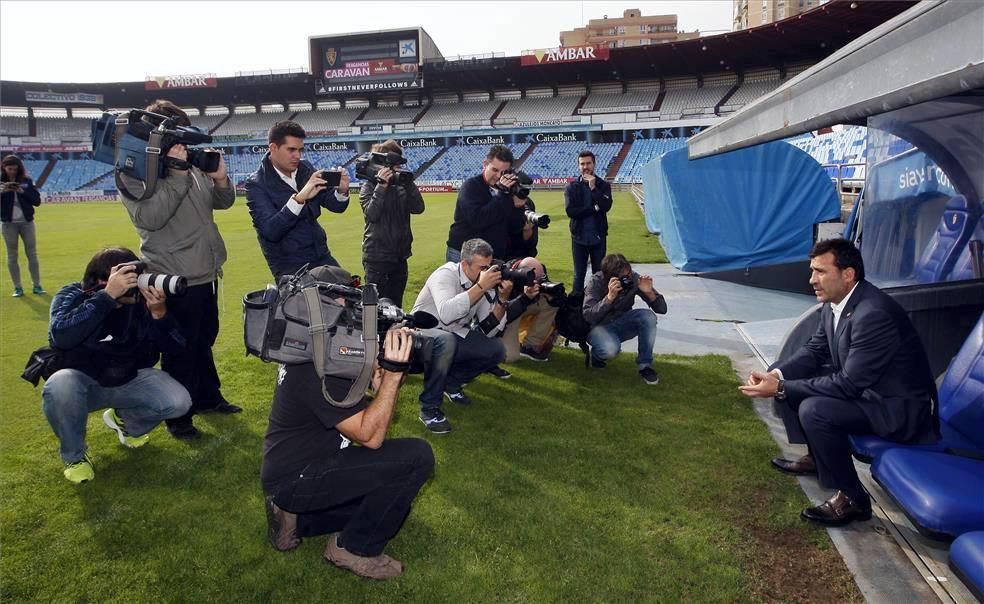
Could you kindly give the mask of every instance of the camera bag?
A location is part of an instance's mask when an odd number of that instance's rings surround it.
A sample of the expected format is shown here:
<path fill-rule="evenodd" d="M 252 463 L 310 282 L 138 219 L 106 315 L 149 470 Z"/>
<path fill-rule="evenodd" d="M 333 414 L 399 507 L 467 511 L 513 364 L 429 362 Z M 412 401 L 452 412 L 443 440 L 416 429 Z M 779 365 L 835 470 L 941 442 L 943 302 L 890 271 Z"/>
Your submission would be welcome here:
<path fill-rule="evenodd" d="M 248 293 L 244 296 L 244 341 L 247 355 L 252 354 L 267 362 L 294 364 L 312 362 L 319 377 L 330 376 L 354 381 L 349 391 L 340 401 L 333 398 L 322 380 L 322 392 L 327 401 L 337 407 L 348 408 L 362 400 L 372 376 L 373 365 L 378 353 L 378 302 L 375 286 L 368 286 L 362 290 L 321 282 L 305 272 L 284 281 L 279 288 L 271 285 L 265 289 Z M 335 299 L 340 290 L 345 290 L 349 297 L 360 296 L 362 305 L 361 321 L 352 307 L 338 304 Z"/>
<path fill-rule="evenodd" d="M 47 346 L 38 349 L 31 353 L 21 377 L 36 387 L 41 379 L 46 381 L 57 371 L 63 367 L 63 355 L 61 351 Z"/>

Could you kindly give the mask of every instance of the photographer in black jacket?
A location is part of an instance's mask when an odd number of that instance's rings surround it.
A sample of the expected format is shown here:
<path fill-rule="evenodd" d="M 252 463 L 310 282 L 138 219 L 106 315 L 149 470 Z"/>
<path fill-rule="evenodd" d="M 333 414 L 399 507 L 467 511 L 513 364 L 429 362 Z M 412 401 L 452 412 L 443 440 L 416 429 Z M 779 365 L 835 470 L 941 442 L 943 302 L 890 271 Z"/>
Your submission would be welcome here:
<path fill-rule="evenodd" d="M 368 181 L 363 184 L 360 193 L 360 201 L 365 219 L 363 247 L 363 262 L 366 282 L 376 284 L 380 297 L 389 299 L 401 307 L 408 276 L 408 258 L 412 255 L 411 246 L 413 240 L 410 215 L 423 213 L 425 209 L 424 201 L 416 185 L 412 182 L 401 184 L 388 182 L 394 175 L 393 169 L 385 167 L 378 172 L 379 183 Z M 373 152 L 402 154 L 402 149 L 394 139 L 373 146 Z"/>
<path fill-rule="evenodd" d="M 61 368 L 50 376 L 42 391 L 43 411 L 60 442 L 60 454 L 66 465 L 64 477 L 75 484 L 94 479 L 93 464 L 86 451 L 85 438 L 87 417 L 90 412 L 107 408 L 102 418 L 107 427 L 115 431 L 121 444 L 129 448 L 139 447 L 147 442 L 149 432 L 163 420 L 182 416 L 190 409 L 192 401 L 187 390 L 169 374 L 154 368 L 161 351 L 179 355 L 186 349 L 186 340 L 166 305 L 164 291 L 154 288 L 139 287 L 135 266 L 124 264 L 138 259 L 133 252 L 124 248 L 109 248 L 99 252 L 89 262 L 82 281 L 65 286 L 53 298 L 50 314 L 49 339 L 51 347 L 62 352 Z"/>
<path fill-rule="evenodd" d="M 449 230 L 446 258 L 448 262 L 460 262 L 460 248 L 467 240 L 482 239 L 492 246 L 496 258 L 505 259 L 510 247 L 512 234 L 520 230 L 525 219 L 522 209 L 527 201 L 508 192 L 519 180 L 516 174 L 505 172 L 513 166 L 514 158 L 510 149 L 502 145 L 494 145 L 489 151 L 483 163 L 482 172 L 464 181 L 458 195 L 454 215 L 454 220 Z"/>

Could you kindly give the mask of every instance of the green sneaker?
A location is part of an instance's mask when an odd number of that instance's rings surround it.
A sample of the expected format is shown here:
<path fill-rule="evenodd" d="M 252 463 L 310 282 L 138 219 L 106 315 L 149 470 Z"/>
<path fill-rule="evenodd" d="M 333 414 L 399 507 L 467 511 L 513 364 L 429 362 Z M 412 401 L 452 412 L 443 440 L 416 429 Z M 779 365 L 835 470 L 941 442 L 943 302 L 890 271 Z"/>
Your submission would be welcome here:
<path fill-rule="evenodd" d="M 80 484 L 94 479 L 94 470 L 92 462 L 87 453 L 83 457 L 83 458 L 73 463 L 67 465 L 63 472 L 65 478 L 75 484 Z"/>
<path fill-rule="evenodd" d="M 38 295 L 42 295 L 47 293 L 43 286 L 39 285 L 34 285 L 32 291 L 34 294 Z"/>
<path fill-rule="evenodd" d="M 138 448 L 146 444 L 149 440 L 149 434 L 145 434 L 140 436 L 131 436 L 126 432 L 123 420 L 116 414 L 114 409 L 110 408 L 103 413 L 103 420 L 107 427 L 113 430 L 117 433 L 120 443 L 127 448 Z"/>
<path fill-rule="evenodd" d="M 23 288 L 19 287 L 15 287 L 13 292 L 12 297 L 23 297 L 24 293 Z"/>

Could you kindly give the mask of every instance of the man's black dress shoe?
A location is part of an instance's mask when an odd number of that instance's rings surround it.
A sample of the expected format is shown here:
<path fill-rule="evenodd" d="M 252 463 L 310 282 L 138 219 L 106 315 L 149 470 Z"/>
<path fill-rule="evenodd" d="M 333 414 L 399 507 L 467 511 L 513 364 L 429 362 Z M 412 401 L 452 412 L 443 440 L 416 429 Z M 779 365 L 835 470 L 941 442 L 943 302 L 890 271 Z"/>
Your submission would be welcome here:
<path fill-rule="evenodd" d="M 242 408 L 226 401 L 224 401 L 213 407 L 203 408 L 196 410 L 197 413 L 206 414 L 210 413 L 233 414 L 242 412 Z"/>
<path fill-rule="evenodd" d="M 837 491 L 834 495 L 819 506 L 804 509 L 801 514 L 801 518 L 826 526 L 843 526 L 857 520 L 862 521 L 871 519 L 872 513 L 870 507 L 862 508 L 856 504 L 853 500 L 842 491 Z"/>
<path fill-rule="evenodd" d="M 180 422 L 167 425 L 167 431 L 175 438 L 183 440 L 189 440 L 197 438 L 201 435 L 199 431 L 191 422 Z"/>
<path fill-rule="evenodd" d="M 793 461 L 781 458 L 776 458 L 771 460 L 771 464 L 777 469 L 787 474 L 800 475 L 813 475 L 817 474 L 817 469 L 813 459 L 809 454 Z"/>

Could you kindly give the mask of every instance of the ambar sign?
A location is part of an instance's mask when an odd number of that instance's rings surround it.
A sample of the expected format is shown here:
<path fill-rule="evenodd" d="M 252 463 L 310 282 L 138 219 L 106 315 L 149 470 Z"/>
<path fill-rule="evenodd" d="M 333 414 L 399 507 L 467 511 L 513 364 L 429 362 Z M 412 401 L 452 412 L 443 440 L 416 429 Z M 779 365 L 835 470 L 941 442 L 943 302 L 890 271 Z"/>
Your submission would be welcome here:
<path fill-rule="evenodd" d="M 145 90 L 181 89 L 194 88 L 213 88 L 217 87 L 217 77 L 213 74 L 195 74 L 193 75 L 161 76 L 148 78 L 145 82 Z"/>
<path fill-rule="evenodd" d="M 556 63 L 562 63 L 605 60 L 609 59 L 609 48 L 605 46 L 577 46 L 534 50 L 529 54 L 521 55 L 521 66 L 529 66 Z"/>

